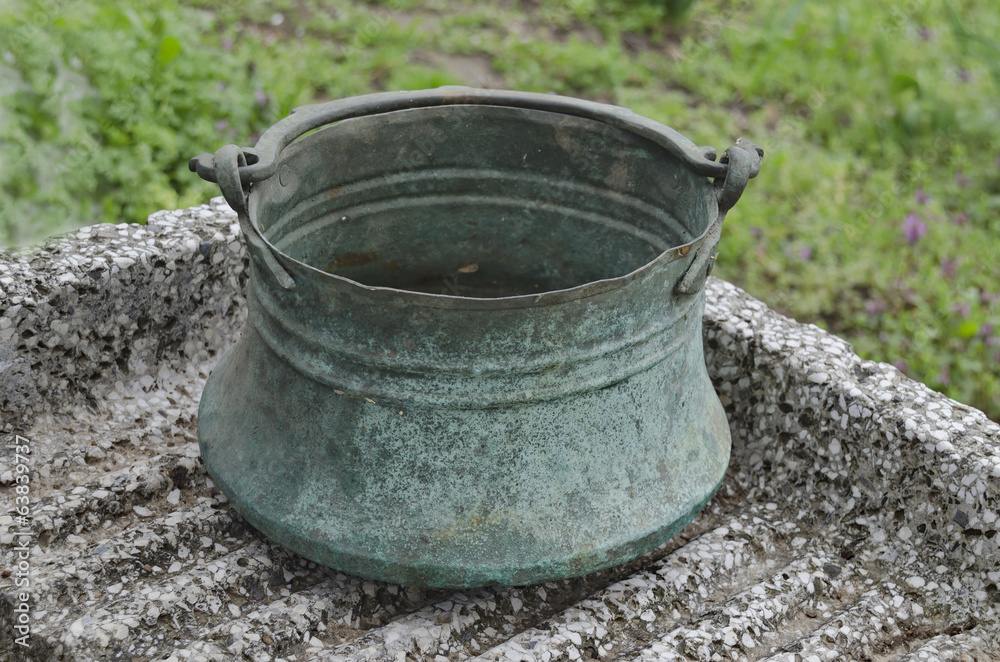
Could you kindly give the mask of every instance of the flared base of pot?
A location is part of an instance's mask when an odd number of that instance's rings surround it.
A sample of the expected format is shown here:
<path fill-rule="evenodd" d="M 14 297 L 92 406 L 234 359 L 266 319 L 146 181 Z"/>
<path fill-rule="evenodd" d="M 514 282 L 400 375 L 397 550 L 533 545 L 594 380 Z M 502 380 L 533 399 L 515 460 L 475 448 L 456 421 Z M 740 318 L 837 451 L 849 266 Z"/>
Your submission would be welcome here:
<path fill-rule="evenodd" d="M 677 359 L 691 365 L 661 364 L 610 387 L 556 400 L 486 410 L 427 408 L 369 401 L 304 378 L 265 347 L 251 326 L 213 372 L 203 395 L 199 417 L 199 443 L 209 474 L 245 519 L 271 539 L 318 563 L 358 576 L 412 586 L 462 588 L 496 584 L 523 585 L 581 575 L 628 561 L 668 540 L 690 522 L 718 489 L 728 465 L 731 444 L 727 420 L 705 372 L 700 346 Z M 676 374 L 689 376 L 679 384 Z"/>

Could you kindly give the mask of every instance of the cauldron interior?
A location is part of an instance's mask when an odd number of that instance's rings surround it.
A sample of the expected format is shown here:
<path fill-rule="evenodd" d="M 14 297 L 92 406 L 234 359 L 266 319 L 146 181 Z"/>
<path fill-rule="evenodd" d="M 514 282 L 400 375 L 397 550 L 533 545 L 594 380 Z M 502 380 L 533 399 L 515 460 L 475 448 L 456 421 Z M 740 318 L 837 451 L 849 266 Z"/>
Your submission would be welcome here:
<path fill-rule="evenodd" d="M 501 106 L 456 105 L 405 110 L 347 120 L 305 136 L 284 150 L 277 176 L 254 186 L 250 195 L 251 216 L 278 251 L 311 267 L 367 285 L 438 294 L 486 298 L 531 294 L 568 288 L 629 274 L 670 249 L 696 240 L 715 216 L 715 202 L 705 178 L 692 173 L 664 149 L 646 139 L 604 123 L 562 114 Z"/>

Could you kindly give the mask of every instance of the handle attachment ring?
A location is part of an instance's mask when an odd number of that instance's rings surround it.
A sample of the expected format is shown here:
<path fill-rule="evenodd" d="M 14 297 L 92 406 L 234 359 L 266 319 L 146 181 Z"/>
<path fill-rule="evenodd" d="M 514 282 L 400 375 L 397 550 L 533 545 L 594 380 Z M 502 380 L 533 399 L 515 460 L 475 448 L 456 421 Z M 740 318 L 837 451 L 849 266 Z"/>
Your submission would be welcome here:
<path fill-rule="evenodd" d="M 741 196 L 749 180 L 759 174 L 764 151 L 761 147 L 741 137 L 733 146 L 726 150 L 719 162 L 729 165 L 723 177 L 714 179 L 718 204 L 718 214 L 709 229 L 690 266 L 674 288 L 675 293 L 682 295 L 694 294 L 701 290 L 714 265 L 723 223 L 727 212 L 734 206 Z"/>

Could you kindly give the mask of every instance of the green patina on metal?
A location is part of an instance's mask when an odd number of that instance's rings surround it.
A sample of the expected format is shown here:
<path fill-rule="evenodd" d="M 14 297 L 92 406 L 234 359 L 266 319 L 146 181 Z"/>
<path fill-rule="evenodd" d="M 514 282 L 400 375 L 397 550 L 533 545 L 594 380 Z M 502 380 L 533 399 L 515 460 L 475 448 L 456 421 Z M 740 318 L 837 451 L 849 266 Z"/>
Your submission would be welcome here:
<path fill-rule="evenodd" d="M 238 214 L 251 256 L 247 329 L 213 372 L 202 396 L 199 418 L 200 448 L 210 475 L 248 521 L 272 538 L 312 560 L 357 575 L 410 585 L 453 587 L 526 584 L 578 575 L 625 562 L 670 538 L 692 519 L 718 488 L 728 465 L 731 441 L 724 412 L 706 373 L 700 332 L 705 280 L 713 262 L 724 216 L 760 167 L 760 148 L 741 140 L 717 163 L 713 149 L 697 147 L 673 130 L 621 108 L 550 95 L 451 88 L 377 94 L 301 108 L 266 132 L 254 149 L 231 146 L 191 159 L 192 170 L 219 185 Z"/>

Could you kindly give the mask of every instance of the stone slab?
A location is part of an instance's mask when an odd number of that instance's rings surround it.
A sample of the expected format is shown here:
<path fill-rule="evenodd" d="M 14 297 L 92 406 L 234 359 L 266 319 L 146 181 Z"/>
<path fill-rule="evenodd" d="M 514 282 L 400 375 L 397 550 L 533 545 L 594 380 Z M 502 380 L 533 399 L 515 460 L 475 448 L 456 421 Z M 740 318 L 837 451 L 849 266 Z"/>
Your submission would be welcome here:
<path fill-rule="evenodd" d="M 738 288 L 711 278 L 703 334 L 709 370 L 729 417 L 734 440 L 731 467 L 719 495 L 680 536 L 632 563 L 581 578 L 527 587 L 458 591 L 420 590 L 363 580 L 317 566 L 267 541 L 243 521 L 205 474 L 196 446 L 197 406 L 206 375 L 243 326 L 247 260 L 235 216 L 220 198 L 203 207 L 153 214 L 148 225 L 97 225 L 53 240 L 39 249 L 0 258 L 0 478 L 0 568 L 14 571 L 0 583 L 0 659 L 61 660 L 577 660 L 1000 660 L 1000 428 L 980 413 L 906 378 L 891 366 L 861 359 L 839 338 L 781 316 Z M 16 434 L 30 440 L 30 648 L 14 643 L 16 592 L 15 456 L 6 443 Z"/>

